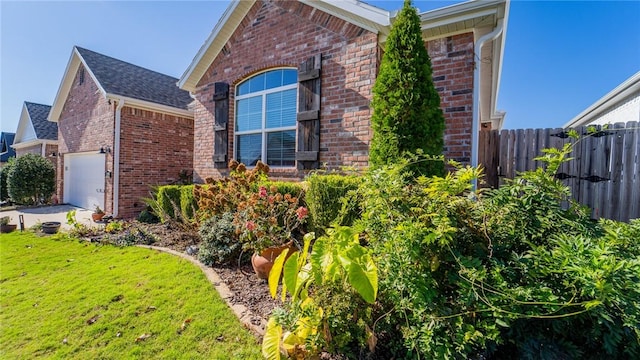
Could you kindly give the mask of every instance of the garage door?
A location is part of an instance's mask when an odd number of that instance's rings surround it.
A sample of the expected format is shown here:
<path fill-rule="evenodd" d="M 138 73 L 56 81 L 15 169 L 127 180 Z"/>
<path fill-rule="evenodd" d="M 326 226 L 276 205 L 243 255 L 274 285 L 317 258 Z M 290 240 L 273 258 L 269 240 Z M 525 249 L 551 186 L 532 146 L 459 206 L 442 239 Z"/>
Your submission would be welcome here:
<path fill-rule="evenodd" d="M 64 179 L 64 202 L 73 205 L 87 209 L 94 209 L 97 205 L 104 210 L 105 162 L 105 155 L 93 153 L 82 153 L 78 154 L 65 154 L 64 161 L 65 166 Z"/>

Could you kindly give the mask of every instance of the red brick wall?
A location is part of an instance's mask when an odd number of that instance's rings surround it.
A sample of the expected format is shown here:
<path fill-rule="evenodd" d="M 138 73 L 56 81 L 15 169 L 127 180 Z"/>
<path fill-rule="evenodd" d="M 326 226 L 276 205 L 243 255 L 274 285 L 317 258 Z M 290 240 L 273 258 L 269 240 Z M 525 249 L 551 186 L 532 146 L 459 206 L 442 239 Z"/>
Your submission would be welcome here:
<path fill-rule="evenodd" d="M 445 118 L 445 157 L 464 163 L 470 163 L 471 150 L 472 109 L 473 105 L 474 39 L 473 32 L 434 40 L 425 43 L 432 61 L 433 77 L 434 83 L 441 97 L 441 105 Z"/>
<path fill-rule="evenodd" d="M 143 208 L 141 198 L 149 196 L 150 185 L 165 184 L 177 180 L 181 170 L 191 170 L 193 162 L 193 123 L 192 119 L 132 108 L 125 105 L 121 110 L 120 175 L 118 217 L 129 218 L 137 216 Z M 106 165 L 105 170 L 114 173 L 114 162 L 115 102 L 109 104 L 90 77 L 86 73 L 84 83 L 80 86 L 77 75 L 63 108 L 58 125 L 59 152 L 62 154 L 58 158 L 57 194 L 59 199 L 63 199 L 64 154 L 79 152 L 98 152 L 101 147 L 108 146 L 113 150 L 105 156 Z M 113 213 L 113 177 L 105 177 L 105 212 Z"/>
<path fill-rule="evenodd" d="M 331 168 L 347 165 L 362 167 L 367 165 L 369 144 L 371 133 L 369 124 L 371 91 L 377 70 L 377 58 L 379 54 L 376 35 L 337 18 L 295 1 L 258 1 L 253 7 L 201 80 L 196 91 L 195 126 L 194 175 L 196 182 L 211 176 L 221 176 L 220 172 L 213 168 L 213 126 L 214 120 L 213 83 L 218 82 L 227 82 L 231 85 L 228 159 L 233 157 L 234 99 L 235 85 L 254 73 L 274 67 L 297 67 L 299 63 L 318 53 L 322 53 L 322 59 L 320 161 Z M 277 170 L 273 168 L 272 176 L 283 178 L 299 178 L 305 174 L 294 169 Z"/>
<path fill-rule="evenodd" d="M 119 206 L 119 217 L 131 218 L 136 216 L 145 208 L 141 198 L 149 197 L 150 185 L 161 185 L 176 182 L 182 169 L 191 172 L 193 165 L 194 132 L 193 119 L 132 108 L 125 106 L 121 111 L 121 132 Z"/>
<path fill-rule="evenodd" d="M 29 147 L 20 148 L 15 150 L 16 154 L 16 158 L 28 154 L 32 154 L 41 155 L 42 153 L 42 146 L 41 144 L 37 144 Z"/>
<path fill-rule="evenodd" d="M 98 152 L 101 147 L 106 146 L 113 148 L 114 118 L 115 104 L 109 104 L 100 91 L 97 85 L 85 70 L 84 83 L 79 83 L 79 74 L 84 66 L 80 65 L 62 110 L 58 123 L 58 150 L 62 156 L 58 156 L 57 179 L 57 197 L 62 202 L 64 198 L 64 154 L 83 152 Z M 111 179 L 105 179 L 105 211 L 109 213 L 113 212 L 111 200 L 113 196 Z M 106 156 L 106 170 L 113 171 L 113 154 L 109 152 Z"/>
<path fill-rule="evenodd" d="M 369 105 L 382 51 L 377 44 L 377 35 L 303 4 L 293 1 L 256 1 L 256 3 L 201 80 L 196 91 L 194 169 L 194 179 L 201 182 L 207 177 L 216 177 L 226 174 L 213 168 L 213 128 L 214 120 L 213 83 L 218 82 L 230 83 L 229 145 L 228 158 L 233 158 L 234 100 L 234 86 L 252 74 L 271 67 L 284 66 L 296 67 L 300 62 L 320 52 L 322 57 L 320 161 L 333 169 L 343 166 L 367 167 L 369 143 L 372 136 Z M 474 37 L 472 32 L 425 42 L 432 61 L 434 83 L 439 93 L 446 124 L 444 153 L 446 157 L 469 164 L 471 153 L 471 123 L 472 119 L 474 62 L 473 49 Z M 304 177 L 304 173 L 293 169 L 272 171 L 272 176 L 283 178 Z"/>

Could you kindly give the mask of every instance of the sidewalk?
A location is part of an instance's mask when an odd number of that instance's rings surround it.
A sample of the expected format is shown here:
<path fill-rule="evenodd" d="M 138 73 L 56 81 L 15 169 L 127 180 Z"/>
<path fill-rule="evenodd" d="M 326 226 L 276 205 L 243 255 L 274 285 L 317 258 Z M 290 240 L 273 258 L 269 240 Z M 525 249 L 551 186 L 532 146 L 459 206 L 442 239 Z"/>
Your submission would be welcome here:
<path fill-rule="evenodd" d="M 67 230 L 71 228 L 66 222 L 66 213 L 72 210 L 76 210 L 76 220 L 80 223 L 90 226 L 98 226 L 91 219 L 92 211 L 70 205 L 53 205 L 49 206 L 45 206 L 28 208 L 15 209 L 17 210 L 0 211 L 0 217 L 7 216 L 11 217 L 10 224 L 18 224 L 18 230 L 20 229 L 19 216 L 23 214 L 25 230 L 39 223 L 56 221 L 61 223 L 61 229 L 65 229 Z"/>

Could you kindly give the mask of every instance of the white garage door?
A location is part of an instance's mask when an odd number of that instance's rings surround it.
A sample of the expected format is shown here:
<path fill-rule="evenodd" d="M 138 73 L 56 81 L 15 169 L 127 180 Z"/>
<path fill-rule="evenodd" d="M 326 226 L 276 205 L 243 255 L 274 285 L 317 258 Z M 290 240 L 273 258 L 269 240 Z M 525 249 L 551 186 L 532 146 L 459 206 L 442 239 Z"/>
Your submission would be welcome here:
<path fill-rule="evenodd" d="M 65 170 L 64 175 L 64 202 L 70 204 L 87 209 L 93 209 L 97 206 L 104 210 L 105 162 L 105 155 L 93 153 L 83 153 L 79 154 L 65 154 L 64 161 Z"/>

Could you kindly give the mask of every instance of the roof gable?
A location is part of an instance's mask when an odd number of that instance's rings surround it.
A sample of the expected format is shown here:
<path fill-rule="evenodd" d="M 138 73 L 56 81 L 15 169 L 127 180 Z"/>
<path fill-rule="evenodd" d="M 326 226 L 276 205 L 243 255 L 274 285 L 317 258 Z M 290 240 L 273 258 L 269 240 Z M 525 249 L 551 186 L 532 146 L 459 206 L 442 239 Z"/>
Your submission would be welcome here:
<path fill-rule="evenodd" d="M 47 120 L 51 107 L 47 105 L 25 102 L 25 106 L 32 124 L 37 139 L 52 140 L 57 140 L 58 128 L 56 123 Z"/>
<path fill-rule="evenodd" d="M 59 117 L 74 80 L 74 76 L 81 64 L 83 65 L 102 93 L 104 97 L 121 97 L 138 100 L 147 103 L 151 106 L 156 103 L 160 107 L 167 107 L 182 110 L 188 110 L 188 106 L 192 100 L 188 92 L 180 89 L 176 84 L 178 79 L 83 48 L 75 46 L 73 50 L 60 87 L 49 116 L 50 121 L 57 121 Z"/>
<path fill-rule="evenodd" d="M 244 1 L 232 1 L 194 58 L 192 62 L 178 82 L 180 88 L 194 92 L 198 82 L 204 75 L 209 67 L 235 32 L 257 0 L 246 0 Z M 387 32 L 389 25 L 389 12 L 375 7 L 358 0 L 299 0 L 300 2 L 346 21 L 374 33 Z"/>

